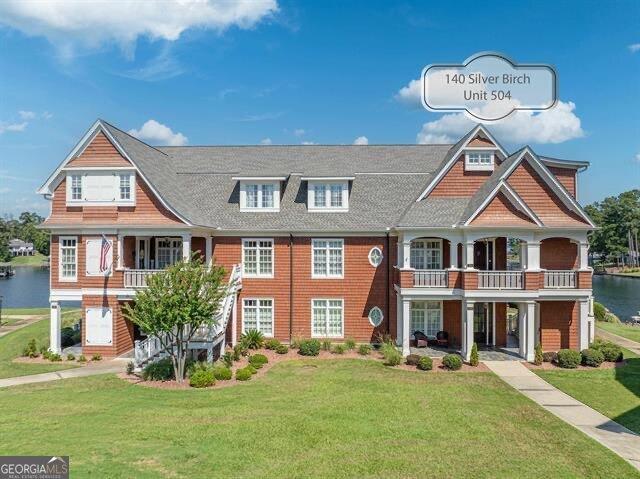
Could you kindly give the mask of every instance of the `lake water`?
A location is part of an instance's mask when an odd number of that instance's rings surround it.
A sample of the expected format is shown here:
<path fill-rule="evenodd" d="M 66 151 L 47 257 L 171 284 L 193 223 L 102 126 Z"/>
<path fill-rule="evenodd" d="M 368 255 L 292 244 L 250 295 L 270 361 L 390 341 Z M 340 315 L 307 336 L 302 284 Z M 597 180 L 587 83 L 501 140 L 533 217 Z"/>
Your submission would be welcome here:
<path fill-rule="evenodd" d="M 0 278 L 0 296 L 2 296 L 2 306 L 6 308 L 17 307 L 49 307 L 49 270 L 29 267 L 17 267 L 15 275 L 8 279 Z M 640 279 L 600 275 L 594 275 L 593 280 L 594 295 L 597 301 L 601 302 L 623 320 L 629 320 L 631 315 L 637 314 L 640 309 Z"/>

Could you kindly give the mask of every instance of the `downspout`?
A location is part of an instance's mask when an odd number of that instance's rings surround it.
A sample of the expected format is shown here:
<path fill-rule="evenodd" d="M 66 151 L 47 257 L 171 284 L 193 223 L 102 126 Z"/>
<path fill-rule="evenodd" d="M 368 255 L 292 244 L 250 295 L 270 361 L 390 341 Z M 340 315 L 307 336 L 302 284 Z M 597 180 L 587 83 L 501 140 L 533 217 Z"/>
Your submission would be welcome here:
<path fill-rule="evenodd" d="M 390 335 L 390 276 L 391 272 L 390 263 L 390 237 L 388 229 L 386 235 L 386 252 L 387 264 L 386 287 L 386 333 Z"/>
<path fill-rule="evenodd" d="M 289 344 L 293 343 L 292 342 L 292 337 L 293 315 L 293 236 L 291 233 L 289 236 L 289 272 L 290 276 L 289 287 Z"/>

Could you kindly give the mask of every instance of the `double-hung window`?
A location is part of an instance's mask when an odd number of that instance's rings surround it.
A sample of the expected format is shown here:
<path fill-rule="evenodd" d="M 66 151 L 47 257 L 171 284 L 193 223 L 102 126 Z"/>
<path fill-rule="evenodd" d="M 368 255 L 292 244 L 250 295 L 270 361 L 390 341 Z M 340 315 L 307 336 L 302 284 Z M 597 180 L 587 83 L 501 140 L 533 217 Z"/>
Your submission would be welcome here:
<path fill-rule="evenodd" d="M 411 301 L 411 334 L 419 330 L 429 337 L 435 337 L 438 332 L 442 329 L 442 303 L 439 301 Z"/>
<path fill-rule="evenodd" d="M 325 337 L 338 338 L 343 337 L 344 314 L 343 313 L 343 299 L 312 299 L 312 337 Z"/>
<path fill-rule="evenodd" d="M 120 200 L 131 200 L 131 178 L 130 174 L 126 173 L 127 174 L 120 174 L 119 179 L 119 196 Z"/>
<path fill-rule="evenodd" d="M 243 300 L 243 333 L 252 330 L 260 331 L 264 336 L 271 337 L 273 336 L 273 299 L 255 299 L 251 298 Z"/>
<path fill-rule="evenodd" d="M 437 270 L 442 268 L 442 240 L 415 240 L 411 243 L 410 254 L 410 264 L 412 268 L 417 269 Z"/>
<path fill-rule="evenodd" d="M 343 184 L 331 184 L 330 189 L 330 204 L 331 208 L 341 208 L 343 204 Z"/>
<path fill-rule="evenodd" d="M 339 278 L 343 277 L 343 257 L 344 243 L 342 239 L 314 239 L 312 242 L 312 276 L 315 278 Z"/>
<path fill-rule="evenodd" d="M 71 199 L 77 201 L 82 200 L 83 196 L 82 195 L 82 175 L 71 175 Z"/>
<path fill-rule="evenodd" d="M 182 260 L 183 251 L 182 248 L 182 239 L 165 238 L 163 239 L 157 239 L 156 246 L 156 252 L 157 262 L 156 267 L 159 269 L 164 269 Z"/>
<path fill-rule="evenodd" d="M 246 180 L 240 181 L 240 207 L 241 211 L 258 211 L 275 212 L 279 210 L 280 204 L 280 180 L 268 180 L 262 181 Z"/>
<path fill-rule="evenodd" d="M 326 184 L 315 184 L 314 187 L 314 207 L 318 208 L 322 208 L 326 207 Z"/>
<path fill-rule="evenodd" d="M 59 277 L 61 281 L 77 281 L 77 237 L 60 237 L 59 242 Z"/>
<path fill-rule="evenodd" d="M 251 277 L 273 277 L 273 240 L 269 239 L 247 239 L 243 241 L 243 275 Z"/>
<path fill-rule="evenodd" d="M 246 208 L 258 208 L 258 197 L 259 185 L 255 184 L 249 184 L 245 186 L 246 194 Z"/>
<path fill-rule="evenodd" d="M 308 179 L 308 208 L 310 211 L 325 212 L 337 212 L 348 211 L 348 203 L 349 183 L 349 179 L 339 180 L 332 180 Z"/>
<path fill-rule="evenodd" d="M 261 199 L 261 208 L 274 208 L 274 184 L 262 184 L 261 187 L 262 196 Z"/>
<path fill-rule="evenodd" d="M 494 162 L 494 155 L 493 151 L 468 151 L 465 156 L 465 169 L 470 170 L 492 170 Z"/>

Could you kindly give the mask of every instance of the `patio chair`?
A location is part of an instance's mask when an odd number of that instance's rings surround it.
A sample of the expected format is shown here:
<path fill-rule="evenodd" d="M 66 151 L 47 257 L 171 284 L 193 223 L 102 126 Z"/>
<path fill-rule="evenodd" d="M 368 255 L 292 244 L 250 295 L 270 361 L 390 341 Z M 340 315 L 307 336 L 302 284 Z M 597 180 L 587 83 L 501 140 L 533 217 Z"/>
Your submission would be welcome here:
<path fill-rule="evenodd" d="M 447 347 L 448 345 L 448 332 L 444 331 L 439 331 L 436 335 L 436 340 L 438 345 L 440 346 Z"/>
<path fill-rule="evenodd" d="M 427 347 L 428 345 L 428 337 L 421 331 L 415 331 L 413 334 L 416 343 L 416 347 L 420 348 L 421 347 Z"/>

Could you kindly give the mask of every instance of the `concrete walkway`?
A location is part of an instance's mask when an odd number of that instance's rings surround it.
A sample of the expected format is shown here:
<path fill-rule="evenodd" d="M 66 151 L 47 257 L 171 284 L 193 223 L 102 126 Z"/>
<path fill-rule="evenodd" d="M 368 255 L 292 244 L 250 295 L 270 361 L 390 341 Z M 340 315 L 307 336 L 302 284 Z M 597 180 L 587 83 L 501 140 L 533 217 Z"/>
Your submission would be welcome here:
<path fill-rule="evenodd" d="M 609 332 L 599 328 L 596 328 L 596 336 L 600 337 L 613 342 L 639 355 L 640 355 L 640 343 Z"/>
<path fill-rule="evenodd" d="M 485 361 L 486 365 L 497 375 L 508 384 L 561 419 L 575 427 L 619 455 L 640 470 L 640 436 L 557 389 L 542 379 L 526 367 L 522 363 L 513 361 Z"/>
<path fill-rule="evenodd" d="M 116 359 L 105 361 L 99 364 L 85 366 L 72 369 L 58 371 L 17 377 L 0 379 L 0 388 L 43 382 L 54 381 L 62 379 L 74 378 L 111 373 L 123 372 L 129 359 L 116 358 Z"/>

